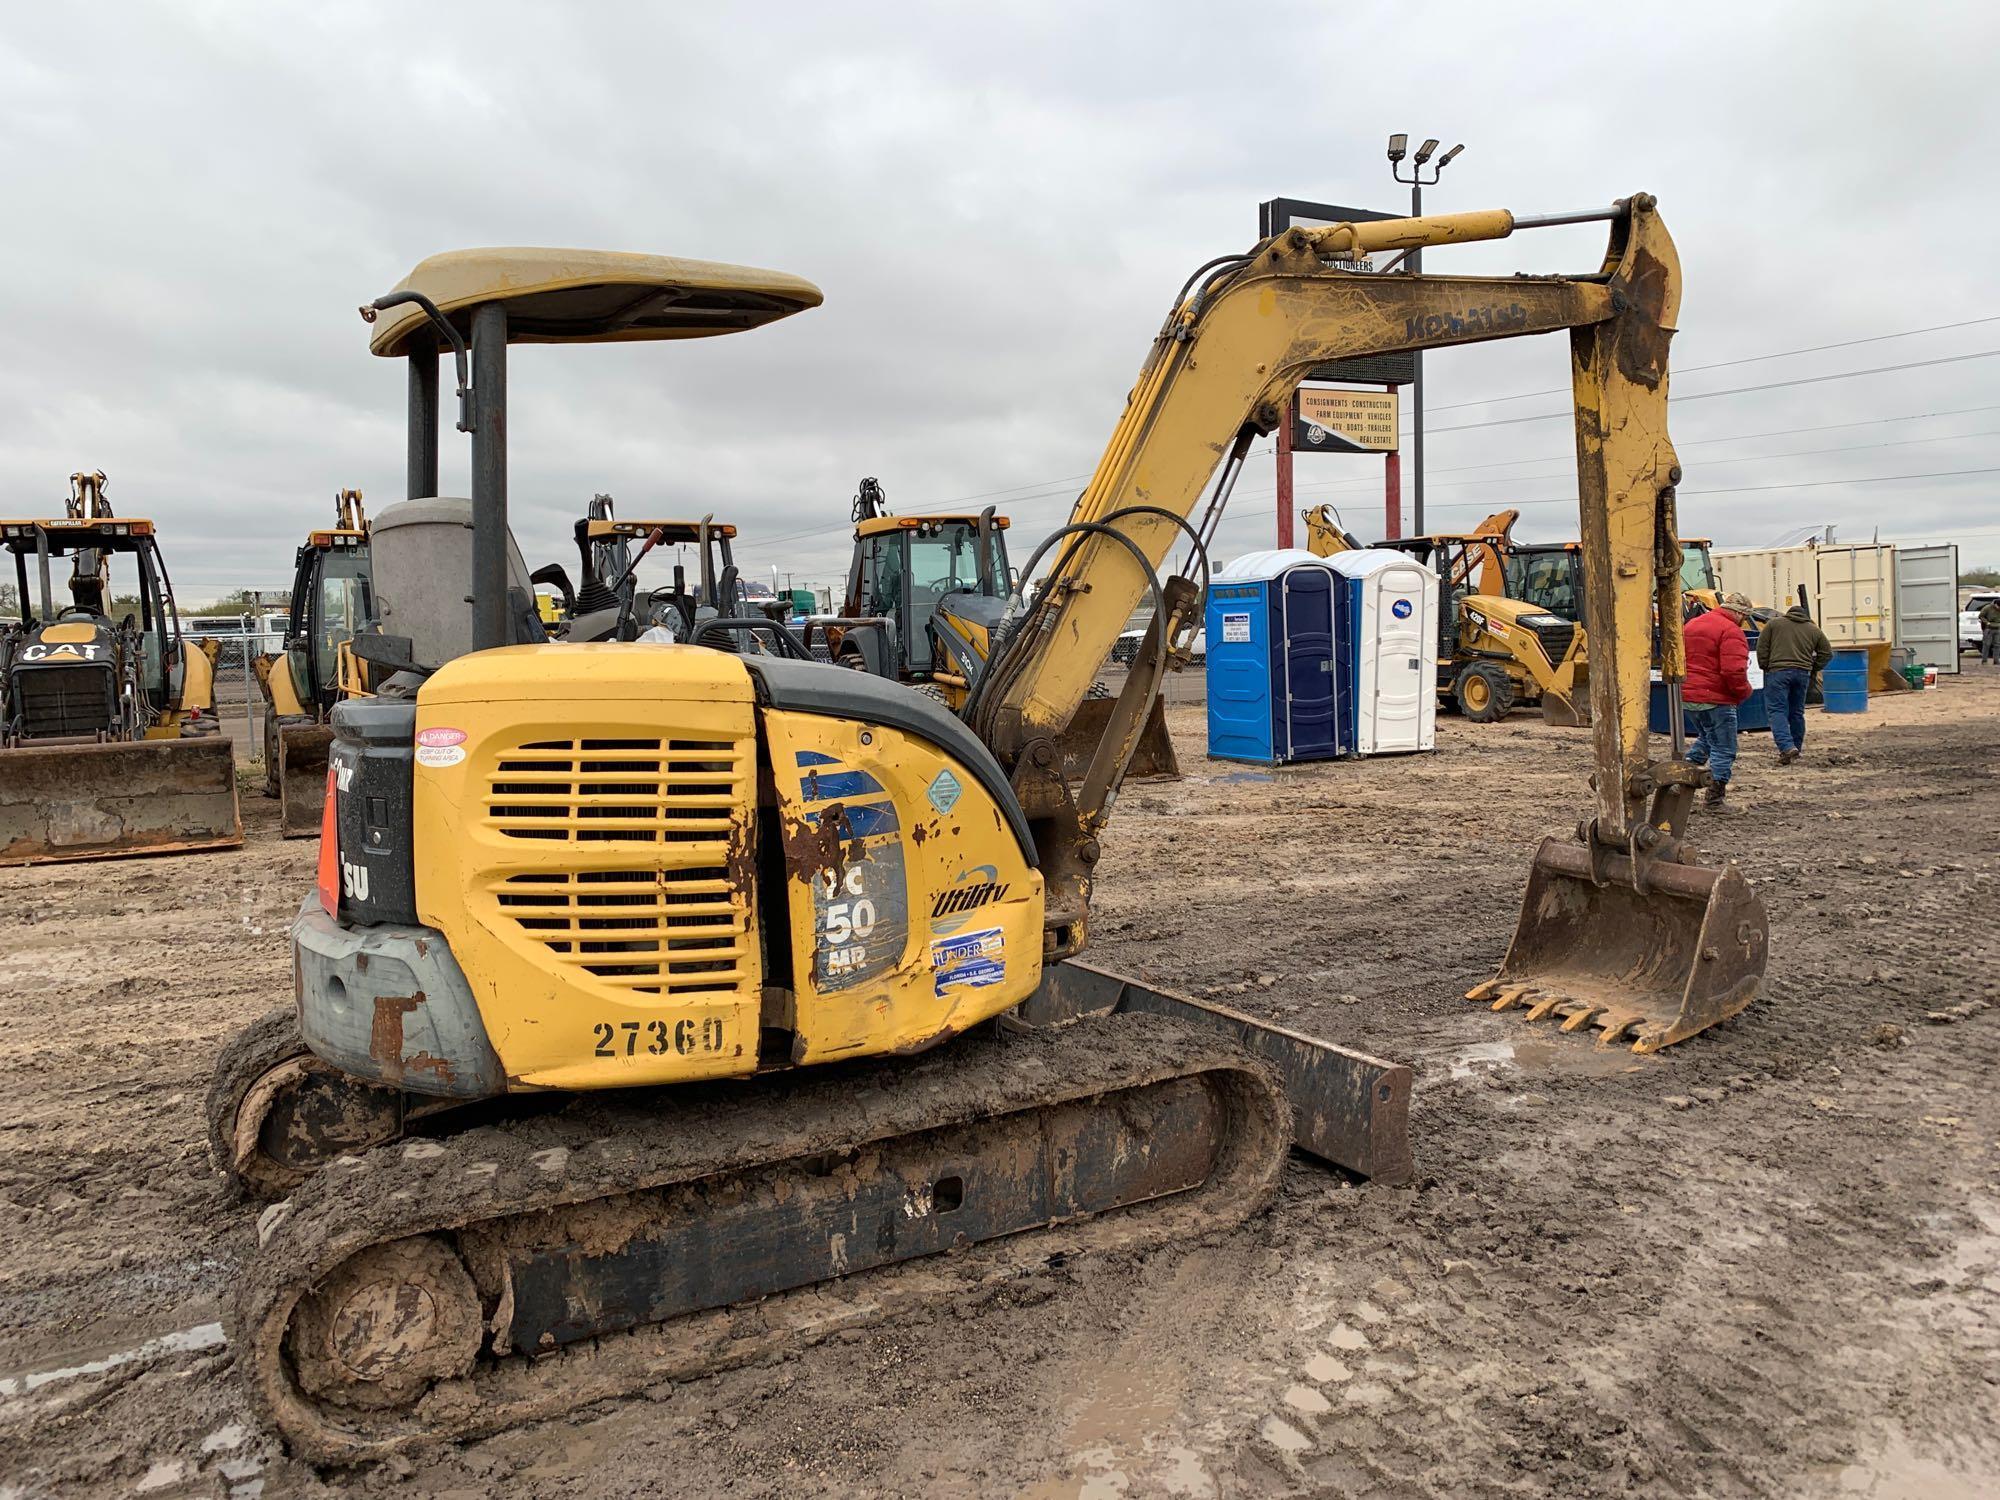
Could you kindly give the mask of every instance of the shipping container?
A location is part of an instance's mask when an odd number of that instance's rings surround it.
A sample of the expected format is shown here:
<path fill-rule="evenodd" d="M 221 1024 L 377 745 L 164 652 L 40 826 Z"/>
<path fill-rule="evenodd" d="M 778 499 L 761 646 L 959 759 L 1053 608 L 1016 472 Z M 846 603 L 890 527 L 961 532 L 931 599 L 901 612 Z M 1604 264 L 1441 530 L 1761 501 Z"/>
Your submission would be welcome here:
<path fill-rule="evenodd" d="M 1798 590 L 1803 585 L 1812 614 L 1835 647 L 1895 640 L 1896 548 L 1887 544 L 1835 544 L 1719 551 L 1712 554 L 1720 589 L 1747 595 L 1754 606 L 1782 610 L 1798 602 Z"/>

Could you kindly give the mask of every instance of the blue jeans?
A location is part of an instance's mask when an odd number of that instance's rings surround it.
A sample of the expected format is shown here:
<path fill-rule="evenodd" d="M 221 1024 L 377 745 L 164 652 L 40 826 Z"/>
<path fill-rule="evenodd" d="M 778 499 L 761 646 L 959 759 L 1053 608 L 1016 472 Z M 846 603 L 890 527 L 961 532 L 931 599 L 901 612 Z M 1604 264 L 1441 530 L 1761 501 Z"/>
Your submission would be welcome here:
<path fill-rule="evenodd" d="M 1766 672 L 1764 689 L 1773 740 L 1780 753 L 1802 750 L 1805 737 L 1805 704 L 1810 672 L 1805 669 L 1777 669 Z"/>
<path fill-rule="evenodd" d="M 1687 705 L 1685 711 L 1687 723 L 1694 730 L 1696 739 L 1686 758 L 1694 765 L 1708 765 L 1713 783 L 1727 785 L 1737 755 L 1738 729 L 1737 711 L 1734 705 L 1699 706 Z"/>

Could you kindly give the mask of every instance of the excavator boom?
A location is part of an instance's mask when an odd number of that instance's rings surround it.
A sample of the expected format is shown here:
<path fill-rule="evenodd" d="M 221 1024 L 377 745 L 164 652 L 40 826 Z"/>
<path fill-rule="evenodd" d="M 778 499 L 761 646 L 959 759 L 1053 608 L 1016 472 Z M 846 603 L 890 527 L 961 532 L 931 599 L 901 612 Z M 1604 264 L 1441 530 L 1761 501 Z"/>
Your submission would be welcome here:
<path fill-rule="evenodd" d="M 1765 915 L 1738 879 L 1721 886 L 1730 921 L 1714 907 L 1715 875 L 1695 864 L 1682 836 L 1690 799 L 1706 774 L 1678 757 L 1655 762 L 1647 726 L 1654 620 L 1668 682 L 1683 675 L 1681 575 L 1673 496 L 1682 475 L 1667 430 L 1667 353 L 1680 305 L 1679 257 L 1650 197 L 1640 194 L 1604 210 L 1534 219 L 1494 211 L 1288 230 L 1190 283 L 1157 337 L 1102 458 L 1072 512 L 1066 546 L 969 707 L 973 727 L 1015 773 L 1034 819 L 1051 897 L 1049 952 L 1056 957 L 1082 946 L 1098 830 L 1117 782 L 1116 747 L 1102 756 L 1072 800 L 1031 771 L 1071 719 L 1124 622 L 1150 589 L 1166 604 L 1154 573 L 1183 534 L 1217 465 L 1228 461 L 1201 532 L 1208 535 L 1251 438 L 1274 430 L 1309 370 L 1335 360 L 1566 331 L 1570 336 L 1585 584 L 1593 606 L 1590 685 L 1596 771 L 1579 877 L 1553 856 L 1538 857 L 1518 932 L 1490 999 L 1657 1047 L 1746 1006 L 1764 967 Z M 1331 259 L 1507 237 L 1519 230 L 1594 220 L 1609 222 L 1610 244 L 1597 271 L 1572 277 L 1502 278 L 1360 273 L 1329 267 Z M 1601 894 L 1622 881 L 1660 924 L 1639 960 L 1598 961 L 1603 926 L 1634 915 Z M 1129 739 L 1144 705 L 1131 693 L 1106 735 Z M 1196 605 L 1187 588 L 1157 630 L 1170 637 Z M 1481 529 L 1503 536 L 1511 518 L 1502 513 Z M 1721 944 L 1695 942 L 1712 928 Z"/>

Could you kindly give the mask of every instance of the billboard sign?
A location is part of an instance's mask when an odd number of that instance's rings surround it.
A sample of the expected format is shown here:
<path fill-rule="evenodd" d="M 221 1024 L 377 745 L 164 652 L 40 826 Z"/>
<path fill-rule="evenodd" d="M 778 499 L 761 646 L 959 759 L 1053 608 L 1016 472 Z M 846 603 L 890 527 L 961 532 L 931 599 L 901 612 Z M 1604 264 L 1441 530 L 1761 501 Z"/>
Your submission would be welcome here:
<path fill-rule="evenodd" d="M 1293 407 L 1293 452 L 1362 453 L 1393 453 L 1399 446 L 1399 396 L 1398 392 L 1300 387 Z"/>

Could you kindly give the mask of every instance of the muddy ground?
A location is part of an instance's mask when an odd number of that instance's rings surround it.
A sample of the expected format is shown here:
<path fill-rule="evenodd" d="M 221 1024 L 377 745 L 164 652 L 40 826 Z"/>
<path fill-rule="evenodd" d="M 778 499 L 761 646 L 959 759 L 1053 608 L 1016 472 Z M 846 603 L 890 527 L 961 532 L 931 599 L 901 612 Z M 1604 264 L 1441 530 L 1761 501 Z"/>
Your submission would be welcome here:
<path fill-rule="evenodd" d="M 1414 1186 L 1355 1186 L 1296 1156 L 1272 1211 L 1206 1243 L 1068 1261 L 976 1305 L 946 1305 L 767 1364 L 651 1391 L 552 1423 L 358 1472 L 312 1473 L 255 1428 L 238 1394 L 218 1321 L 223 1297 L 254 1242 L 254 1212 L 231 1199 L 205 1161 L 199 1110 L 211 1060 L 224 1035 L 290 993 L 285 924 L 310 880 L 311 844 L 279 842 L 270 803 L 245 796 L 251 840 L 241 852 L 0 872 L 0 1493 L 581 1495 L 1486 1496 L 1988 1495 L 2000 1490 L 2000 682 L 1998 674 L 1878 703 L 1866 718 L 1813 718 L 1808 760 L 1783 771 L 1753 736 L 1728 810 L 1698 816 L 1704 847 L 1737 858 L 1770 909 L 1773 953 L 1765 993 L 1743 1017 L 1651 1059 L 1607 1051 L 1460 999 L 1502 956 L 1533 841 L 1575 822 L 1587 741 L 1522 717 L 1501 728 L 1442 723 L 1439 755 L 1262 772 L 1203 760 L 1201 709 L 1172 710 L 1188 779 L 1127 793 L 1104 862 L 1094 957 L 1417 1067 Z"/>

